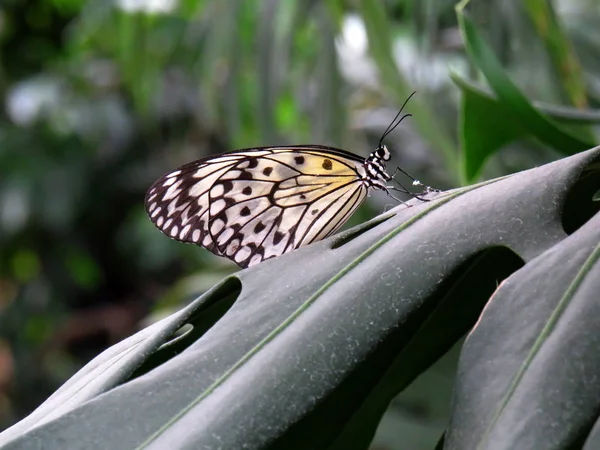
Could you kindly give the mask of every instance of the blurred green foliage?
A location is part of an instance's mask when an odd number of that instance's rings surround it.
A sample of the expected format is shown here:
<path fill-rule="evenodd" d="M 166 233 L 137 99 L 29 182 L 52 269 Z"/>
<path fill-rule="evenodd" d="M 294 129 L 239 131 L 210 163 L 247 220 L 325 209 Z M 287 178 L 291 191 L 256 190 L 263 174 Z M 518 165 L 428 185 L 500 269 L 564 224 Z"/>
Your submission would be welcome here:
<path fill-rule="evenodd" d="M 152 226 L 142 209 L 145 190 L 160 174 L 199 157 L 234 149 L 261 145 L 317 143 L 335 145 L 366 155 L 410 92 L 419 92 L 408 106 L 413 116 L 391 135 L 388 144 L 395 153 L 394 161 L 430 185 L 445 188 L 538 165 L 596 142 L 600 88 L 600 2 L 596 0 L 504 2 L 500 0 L 462 2 L 458 17 L 452 0 L 257 1 L 147 0 L 88 1 L 76 0 L 5 0 L 0 7 L 0 266 L 0 429 L 31 411 L 80 366 L 106 347 L 207 289 L 235 266 L 205 251 L 167 239 Z M 413 393 L 395 403 L 390 417 L 403 416 L 440 427 L 439 402 L 431 409 L 426 387 L 416 408 Z M 366 220 L 392 203 L 382 195 L 374 196 L 351 220 L 350 225 Z M 389 429 L 382 431 L 379 448 L 388 448 Z M 421 434 L 414 447 L 431 444 L 431 439 Z M 563 146 L 555 136 L 570 136 Z"/>

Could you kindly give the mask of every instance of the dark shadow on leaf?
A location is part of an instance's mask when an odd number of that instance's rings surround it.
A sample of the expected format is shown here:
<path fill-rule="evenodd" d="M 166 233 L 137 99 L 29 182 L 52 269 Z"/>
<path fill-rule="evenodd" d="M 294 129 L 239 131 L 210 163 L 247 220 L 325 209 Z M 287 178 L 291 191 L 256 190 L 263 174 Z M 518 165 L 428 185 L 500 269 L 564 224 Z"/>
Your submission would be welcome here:
<path fill-rule="evenodd" d="M 593 424 L 590 424 L 590 426 L 583 429 L 578 430 L 577 436 L 573 440 L 568 447 L 565 447 L 565 450 L 577 450 L 584 449 L 584 446 L 593 429 Z"/>
<path fill-rule="evenodd" d="M 233 305 L 241 292 L 242 287 L 239 279 L 233 276 L 227 279 L 220 288 L 216 290 L 196 312 L 190 317 L 189 321 L 172 334 L 152 355 L 147 358 L 141 366 L 134 371 L 129 380 L 134 379 L 146 373 L 164 363 L 180 353 L 205 334 L 216 322 L 222 318 Z"/>
<path fill-rule="evenodd" d="M 564 231 L 569 235 L 573 233 L 582 226 L 600 211 L 600 202 L 594 198 L 599 195 L 600 189 L 600 160 L 596 160 L 589 164 L 581 173 L 577 180 L 568 192 L 562 214 L 562 223 Z"/>
<path fill-rule="evenodd" d="M 445 441 L 445 431 L 441 436 L 434 450 L 443 450 Z"/>
<path fill-rule="evenodd" d="M 158 350 L 162 349 L 169 346 L 174 345 L 180 340 L 186 339 L 188 334 L 194 330 L 194 326 L 190 323 L 186 323 L 172 334 L 169 341 L 164 343 Z"/>

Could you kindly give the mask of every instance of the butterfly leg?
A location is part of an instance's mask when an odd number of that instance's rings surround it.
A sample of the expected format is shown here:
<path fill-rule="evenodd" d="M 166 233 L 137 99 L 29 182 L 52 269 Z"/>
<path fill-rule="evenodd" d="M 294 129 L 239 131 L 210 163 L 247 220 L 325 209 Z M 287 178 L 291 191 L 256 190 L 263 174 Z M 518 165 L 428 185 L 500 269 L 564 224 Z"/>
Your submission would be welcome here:
<path fill-rule="evenodd" d="M 423 191 L 418 195 L 424 195 L 433 192 L 442 192 L 438 189 L 436 189 L 429 186 L 425 185 L 410 175 L 398 166 L 395 170 L 391 178 L 397 183 L 404 189 L 405 189 L 395 178 L 396 174 L 399 172 L 403 174 L 407 177 L 412 180 L 412 186 L 419 186 L 423 187 Z M 414 197 L 424 200 L 416 196 Z"/>
<path fill-rule="evenodd" d="M 389 190 L 393 190 L 405 193 L 410 193 L 406 191 L 397 188 L 393 186 L 385 186 L 381 188 L 386 192 L 388 196 L 400 203 L 407 206 L 407 207 L 411 207 L 414 205 L 409 204 L 393 195 Z"/>
<path fill-rule="evenodd" d="M 387 190 L 391 190 L 404 193 L 411 196 L 412 198 L 416 198 L 424 202 L 428 202 L 431 201 L 420 196 L 421 194 L 416 194 L 409 191 L 401 185 L 400 184 L 400 188 L 399 188 L 395 186 L 386 186 L 386 193 L 391 196 L 391 194 Z M 392 198 L 396 198 L 394 197 L 392 196 Z M 401 202 L 404 203 L 406 202 Z"/>
<path fill-rule="evenodd" d="M 397 180 L 392 177 L 390 179 L 397 183 L 400 187 L 400 188 L 394 187 L 396 186 L 387 186 L 388 189 L 390 189 L 407 194 L 414 198 L 416 198 L 422 201 L 430 201 L 420 196 L 427 193 L 430 192 L 426 190 L 420 194 L 416 194 L 411 192 L 406 188 Z"/>

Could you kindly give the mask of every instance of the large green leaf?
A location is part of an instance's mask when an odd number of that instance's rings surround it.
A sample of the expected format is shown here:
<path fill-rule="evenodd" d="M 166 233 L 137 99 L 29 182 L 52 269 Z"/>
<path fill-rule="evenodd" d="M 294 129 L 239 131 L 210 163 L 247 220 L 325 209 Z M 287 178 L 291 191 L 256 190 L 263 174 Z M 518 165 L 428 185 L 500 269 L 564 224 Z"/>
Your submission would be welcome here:
<path fill-rule="evenodd" d="M 466 9 L 471 0 L 462 0 L 456 7 L 457 17 L 467 52 L 474 64 L 484 75 L 498 102 L 488 110 L 481 109 L 483 105 L 474 101 L 484 99 L 477 98 L 467 92 L 467 97 L 463 103 L 462 120 L 463 172 L 467 180 L 473 179 L 484 160 L 502 145 L 523 135 L 523 129 L 530 136 L 561 153 L 566 155 L 587 149 L 593 145 L 594 138 L 590 131 L 581 129 L 576 133 L 559 126 L 533 105 L 512 81 L 482 34 L 479 28 Z M 480 133 L 473 134 L 468 127 L 471 122 L 487 130 L 496 128 L 492 135 L 483 139 Z M 505 134 L 504 125 L 506 120 L 507 126 Z"/>
<path fill-rule="evenodd" d="M 600 147 L 545 166 L 475 186 L 437 195 L 431 203 L 414 202 L 411 208 L 402 205 L 371 222 L 334 237 L 248 269 L 230 277 L 178 313 L 146 329 L 101 354 L 29 417 L 0 435 L 0 442 L 6 449 L 24 449 L 43 445 L 46 449 L 194 448 L 365 449 L 388 402 L 471 328 L 497 284 L 522 267 L 523 274 L 540 259 L 565 245 L 589 242 L 578 236 L 590 227 L 577 228 L 599 209 L 590 200 L 600 186 L 598 172 L 589 165 L 600 156 Z M 187 322 L 193 325 L 193 330 L 169 342 L 171 334 Z M 564 270 L 564 261 L 555 259 L 554 272 Z M 518 341 L 520 333 L 501 335 Z M 537 287 L 525 284 L 523 290 Z"/>
<path fill-rule="evenodd" d="M 600 347 L 597 342 L 600 324 L 600 214 L 596 214 L 589 222 L 561 242 L 544 252 L 510 277 L 502 284 L 488 304 L 479 322 L 464 345 L 459 368 L 459 376 L 455 392 L 454 413 L 444 449 L 563 449 L 580 448 L 597 418 L 600 401 L 600 385 L 594 381 L 600 371 Z M 597 188 L 600 178 L 597 173 L 588 175 L 581 181 Z"/>
<path fill-rule="evenodd" d="M 580 62 L 566 33 L 561 25 L 555 9 L 549 0 L 525 0 L 523 4 L 537 32 L 544 43 L 553 62 L 553 66 L 570 103 L 584 109 L 587 105 L 585 80 Z"/>
<path fill-rule="evenodd" d="M 487 159 L 502 147 L 518 139 L 523 139 L 531 136 L 529 129 L 520 117 L 514 114 L 512 110 L 506 103 L 499 101 L 496 96 L 456 74 L 451 74 L 452 79 L 462 90 L 462 99 L 460 119 L 460 139 L 462 147 L 462 171 L 463 179 L 468 183 L 476 181 Z M 585 127 L 589 124 L 600 122 L 600 111 L 593 109 L 581 110 L 571 107 L 533 101 L 533 106 L 539 111 L 565 127 L 570 126 L 573 130 L 575 126 Z"/>
<path fill-rule="evenodd" d="M 467 84 L 459 76 L 454 76 L 453 80 L 462 88 L 462 98 L 460 112 L 460 140 L 462 147 L 462 176 L 464 181 L 471 182 L 477 179 L 486 161 L 503 146 L 512 142 L 517 139 L 527 137 L 529 134 L 527 129 L 519 119 L 512 114 L 509 107 L 493 98 L 482 95 L 474 89 L 469 89 Z"/>

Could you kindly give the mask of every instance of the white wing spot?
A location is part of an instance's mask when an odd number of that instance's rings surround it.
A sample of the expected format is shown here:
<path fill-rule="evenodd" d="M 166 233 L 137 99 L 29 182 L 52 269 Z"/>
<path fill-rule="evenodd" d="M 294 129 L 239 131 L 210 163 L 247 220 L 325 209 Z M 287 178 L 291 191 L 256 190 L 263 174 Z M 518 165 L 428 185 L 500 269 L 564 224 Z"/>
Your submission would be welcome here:
<path fill-rule="evenodd" d="M 217 241 L 218 245 L 222 245 L 233 236 L 234 232 L 233 229 L 229 228 L 227 229 L 226 229 L 218 236 Z"/>
<path fill-rule="evenodd" d="M 181 170 L 176 170 L 178 171 L 175 171 L 167 175 L 168 178 L 172 178 L 178 176 L 180 173 L 181 175 Z"/>
<path fill-rule="evenodd" d="M 148 211 L 151 213 L 153 212 L 157 205 L 157 203 L 155 202 L 153 203 L 148 207 Z"/>
<path fill-rule="evenodd" d="M 189 206 L 189 202 L 176 206 L 180 199 L 176 198 L 171 201 L 167 208 L 167 215 L 170 216 L 174 214 L 175 212 L 182 211 L 188 207 Z"/>
<path fill-rule="evenodd" d="M 156 222 L 156 223 L 159 228 L 162 227 L 164 221 L 164 217 L 162 215 L 160 218 L 159 216 Z"/>
<path fill-rule="evenodd" d="M 202 245 L 206 247 L 209 246 L 212 242 L 210 235 L 207 234 L 204 238 L 202 242 Z"/>
<path fill-rule="evenodd" d="M 164 228 L 167 229 L 168 229 L 173 221 L 173 219 L 171 218 L 169 219 L 168 219 L 164 225 Z"/>
<path fill-rule="evenodd" d="M 179 239 L 184 239 L 188 232 L 191 228 L 191 225 L 189 224 L 182 229 L 179 237 L 181 238 Z"/>
<path fill-rule="evenodd" d="M 176 236 L 178 232 L 178 228 L 176 225 L 172 227 L 171 232 L 171 236 Z"/>
<path fill-rule="evenodd" d="M 220 212 L 226 207 L 226 203 L 224 200 L 220 199 L 211 204 L 210 209 L 210 214 L 214 216 L 215 215 L 216 215 Z"/>
<path fill-rule="evenodd" d="M 211 233 L 213 234 L 217 234 L 224 228 L 225 224 L 222 220 L 216 220 L 212 223 L 211 228 Z"/>
<path fill-rule="evenodd" d="M 191 216 L 188 216 L 189 213 L 191 208 L 191 204 L 186 202 L 185 207 L 185 208 L 180 216 L 180 222 L 181 226 L 185 225 L 196 216 L 195 214 Z"/>
<path fill-rule="evenodd" d="M 168 188 L 163 197 L 163 201 L 165 201 L 170 200 L 176 197 L 181 191 L 179 188 L 183 180 L 179 180 L 179 181 Z"/>
<path fill-rule="evenodd" d="M 177 179 L 174 177 L 169 177 L 171 178 L 167 178 L 167 180 L 163 183 L 163 187 L 167 187 L 173 184 Z"/>
<path fill-rule="evenodd" d="M 159 214 L 162 209 L 163 208 L 159 207 L 157 209 L 152 212 L 151 217 L 153 218 L 157 216 Z"/>
<path fill-rule="evenodd" d="M 192 237 L 192 239 L 194 242 L 198 242 L 200 238 L 201 233 L 199 229 L 195 229 L 193 232 Z"/>
<path fill-rule="evenodd" d="M 238 249 L 240 245 L 240 240 L 236 239 L 237 240 L 233 240 L 229 245 L 226 252 L 227 256 L 232 256 Z"/>
<path fill-rule="evenodd" d="M 205 172 L 203 169 L 207 166 L 205 165 L 201 165 L 203 166 L 198 166 L 198 170 L 193 174 L 193 178 L 204 178 L 205 174 Z"/>
<path fill-rule="evenodd" d="M 222 178 L 220 179 L 227 180 L 233 179 L 237 179 L 241 176 L 242 172 L 243 171 L 237 170 L 230 170 L 220 177 Z"/>
<path fill-rule="evenodd" d="M 251 254 L 251 251 L 249 247 L 243 247 L 239 249 L 239 250 L 235 255 L 234 257 L 235 261 L 239 263 L 246 260 Z"/>
<path fill-rule="evenodd" d="M 223 195 L 224 193 L 224 186 L 221 184 L 217 184 L 211 189 L 210 193 L 211 197 L 219 197 Z"/>
<path fill-rule="evenodd" d="M 262 256 L 259 254 L 255 254 L 251 259 L 248 265 L 249 267 L 259 263 L 262 261 Z"/>

